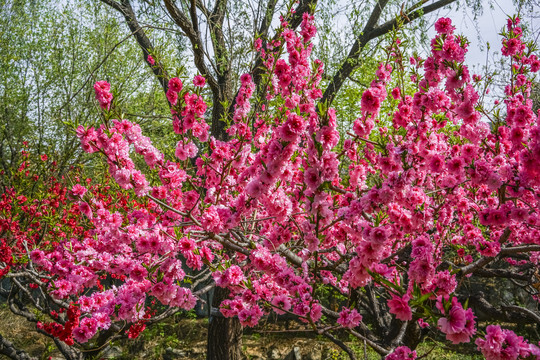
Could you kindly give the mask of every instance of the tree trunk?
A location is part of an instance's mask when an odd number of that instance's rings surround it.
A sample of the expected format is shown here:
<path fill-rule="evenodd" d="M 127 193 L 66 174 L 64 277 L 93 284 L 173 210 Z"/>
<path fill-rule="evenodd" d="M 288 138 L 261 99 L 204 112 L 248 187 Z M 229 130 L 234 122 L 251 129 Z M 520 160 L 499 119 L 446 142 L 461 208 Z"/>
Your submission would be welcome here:
<path fill-rule="evenodd" d="M 207 360 L 242 360 L 242 355 L 241 349 L 242 345 L 242 327 L 237 317 L 231 318 L 226 318 L 219 315 L 211 315 L 209 321 L 207 345 Z M 217 287 L 214 290 L 214 294 L 212 303 L 212 307 L 218 307 L 222 301 L 228 298 L 229 290 Z"/>
<path fill-rule="evenodd" d="M 225 96 L 228 94 L 222 94 L 226 91 L 228 91 L 228 84 L 224 84 L 220 88 L 220 93 L 214 93 L 213 98 L 212 121 L 210 134 L 217 139 L 223 141 L 228 141 L 228 135 L 226 131 L 226 122 L 223 120 L 231 115 L 227 113 L 228 109 L 222 105 L 224 101 L 230 101 L 230 97 Z"/>

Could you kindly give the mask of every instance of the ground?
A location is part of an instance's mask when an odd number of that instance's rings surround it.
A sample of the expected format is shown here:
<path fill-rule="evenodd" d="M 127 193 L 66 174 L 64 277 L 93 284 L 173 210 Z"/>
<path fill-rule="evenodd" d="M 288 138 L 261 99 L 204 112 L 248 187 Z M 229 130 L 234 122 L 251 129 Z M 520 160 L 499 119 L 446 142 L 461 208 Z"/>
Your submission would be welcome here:
<path fill-rule="evenodd" d="M 205 359 L 207 318 L 189 318 L 185 316 L 178 316 L 165 322 L 151 326 L 136 339 L 112 343 L 104 357 L 109 359 L 124 360 L 140 359 L 149 360 L 163 360 L 182 359 L 201 360 Z M 243 350 L 246 360 L 338 360 L 349 359 L 337 346 L 324 338 L 303 330 L 303 326 L 292 321 L 275 323 L 270 321 L 254 329 L 246 329 L 243 340 Z M 5 337 L 34 356 L 45 359 L 61 360 L 62 356 L 56 351 L 52 340 L 36 332 L 33 325 L 12 314 L 4 304 L 0 306 L 0 333 Z M 437 348 L 428 343 L 421 346 L 418 350 L 419 355 L 429 353 L 423 359 L 444 360 L 471 360 L 482 359 L 482 356 L 465 356 L 456 354 L 448 349 Z M 347 342 L 354 349 L 360 359 L 378 360 L 381 358 L 367 348 L 364 354 L 364 345 L 358 342 Z"/>

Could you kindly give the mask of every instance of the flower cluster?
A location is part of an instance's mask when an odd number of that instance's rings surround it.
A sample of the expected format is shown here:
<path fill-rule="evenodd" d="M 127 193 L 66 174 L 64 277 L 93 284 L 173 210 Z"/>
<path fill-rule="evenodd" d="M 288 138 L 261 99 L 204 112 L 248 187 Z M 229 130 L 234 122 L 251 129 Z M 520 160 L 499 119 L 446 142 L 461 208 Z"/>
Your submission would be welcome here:
<path fill-rule="evenodd" d="M 486 329 L 486 335 L 484 339 L 480 338 L 476 339 L 476 344 L 486 359 L 501 360 L 508 360 L 525 359 L 531 357 L 538 358 L 540 355 L 540 348 L 531 344 L 528 344 L 521 336 L 517 336 L 512 330 L 502 329 L 497 325 L 489 325 Z"/>
<path fill-rule="evenodd" d="M 408 347 L 402 346 L 396 348 L 393 352 L 385 357 L 385 360 L 413 360 L 417 358 L 417 354 L 416 351 L 411 351 Z"/>
<path fill-rule="evenodd" d="M 475 317 L 471 309 L 464 310 L 461 304 L 457 300 L 454 296 L 449 306 L 443 307 L 441 299 L 438 300 L 437 306 L 445 316 L 438 320 L 438 325 L 441 331 L 446 334 L 446 338 L 453 343 L 456 344 L 463 342 L 469 342 L 471 337 L 476 333 L 475 323 L 474 319 Z"/>
<path fill-rule="evenodd" d="M 98 100 L 99 104 L 102 109 L 109 110 L 113 97 L 113 96 L 110 92 L 110 84 L 109 84 L 105 81 L 99 81 L 94 84 L 95 94 L 96 100 Z"/>

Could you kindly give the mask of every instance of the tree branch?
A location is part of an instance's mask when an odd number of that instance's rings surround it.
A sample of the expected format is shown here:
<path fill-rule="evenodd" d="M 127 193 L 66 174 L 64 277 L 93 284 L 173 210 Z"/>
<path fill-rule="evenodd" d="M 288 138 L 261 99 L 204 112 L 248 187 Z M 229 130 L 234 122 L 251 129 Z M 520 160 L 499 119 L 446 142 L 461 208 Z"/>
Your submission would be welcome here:
<path fill-rule="evenodd" d="M 463 276 L 472 273 L 490 263 L 494 261 L 504 255 L 508 255 L 514 253 L 518 253 L 521 251 L 516 251 L 517 248 L 505 248 L 500 251 L 498 255 L 493 257 L 482 257 L 475 262 L 465 266 L 460 269 L 460 275 Z M 500 243 L 507 241 L 512 231 L 508 228 L 506 228 L 501 236 L 499 240 Z M 518 247 L 523 249 L 524 247 Z M 527 249 L 530 247 L 525 247 Z"/>
<path fill-rule="evenodd" d="M 0 334 L 0 354 L 4 355 L 14 360 L 32 360 L 37 359 L 29 355 L 24 351 L 19 349 L 12 343 L 6 339 Z"/>
<path fill-rule="evenodd" d="M 378 22 L 384 8 L 385 8 L 389 0 L 379 0 L 375 6 L 366 24 L 363 29 L 360 37 L 354 43 L 347 57 L 340 67 L 325 91 L 323 96 L 320 101 L 320 103 L 325 103 L 329 106 L 332 102 L 335 96 L 345 81 L 353 71 L 357 64 L 361 51 L 371 39 L 369 36 Z"/>
<path fill-rule="evenodd" d="M 346 345 L 341 341 L 332 335 L 325 331 L 323 333 L 324 337 L 325 336 L 337 345 L 344 351 L 345 351 L 351 360 L 356 360 L 356 357 L 353 351 Z"/>
<path fill-rule="evenodd" d="M 262 38 L 264 43 L 267 36 L 270 25 L 275 11 L 275 7 L 277 3 L 277 0 L 268 0 L 266 10 L 264 15 L 261 21 L 257 35 L 257 36 Z"/>
<path fill-rule="evenodd" d="M 380 341 L 379 339 L 375 337 L 369 328 L 362 322 L 361 321 L 357 328 L 358 330 L 358 328 L 363 332 L 365 337 L 371 341 L 375 342 L 376 341 Z M 329 317 L 334 318 L 332 319 L 336 320 L 340 317 L 340 313 L 331 310 L 321 305 L 322 311 L 325 314 Z"/>
<path fill-rule="evenodd" d="M 370 40 L 385 34 L 392 30 L 393 28 L 397 27 L 399 23 L 405 25 L 427 14 L 437 10 L 456 1 L 457 0 L 441 0 L 419 9 L 415 10 L 416 6 L 414 6 L 410 9 L 412 10 L 402 17 L 402 20 L 395 19 L 387 22 L 377 27 L 372 31 Z M 425 1 L 421 2 L 424 3 Z"/>
<path fill-rule="evenodd" d="M 25 318 L 29 321 L 33 323 L 37 323 L 38 321 L 37 317 L 26 309 L 24 305 L 19 300 L 15 299 L 15 293 L 13 289 L 8 300 L 9 307 L 12 312 L 17 315 Z M 37 329 L 38 332 L 48 337 L 53 338 L 57 347 L 65 358 L 69 360 L 82 360 L 82 353 L 76 349 L 69 346 L 55 338 L 48 333 L 40 329 Z"/>
<path fill-rule="evenodd" d="M 401 18 L 396 18 L 379 26 L 376 25 L 388 0 L 379 0 L 375 6 L 360 36 L 353 45 L 346 59 L 345 59 L 325 91 L 319 103 L 330 106 L 343 84 L 357 66 L 361 52 L 366 45 L 372 40 L 389 32 L 400 24 L 405 25 L 426 14 L 434 11 L 456 1 L 457 0 L 441 0 L 427 6 L 418 9 L 418 4 L 408 9 L 413 11 L 406 14 L 400 14 Z M 426 0 L 422 0 L 419 4 L 424 4 Z"/>
<path fill-rule="evenodd" d="M 136 40 L 143 53 L 144 60 L 151 69 L 158 80 L 165 93 L 168 88 L 168 76 L 163 67 L 157 60 L 153 66 L 148 60 L 148 56 L 152 52 L 154 52 L 154 47 L 150 40 L 147 36 L 138 22 L 129 0 L 121 0 L 121 3 L 114 0 L 100 0 L 103 2 L 118 11 L 123 15 L 130 30 L 135 37 Z"/>
<path fill-rule="evenodd" d="M 194 6 L 190 7 L 190 13 L 192 20 L 195 16 L 195 24 L 191 23 L 187 16 L 178 8 L 172 0 L 164 0 L 165 6 L 173 21 L 184 31 L 191 43 L 194 56 L 194 61 L 195 65 L 199 71 L 206 79 L 213 93 L 218 93 L 218 85 L 216 80 L 209 70 L 204 61 L 204 48 L 200 38 L 200 34 L 198 30 L 198 25 L 196 21 L 196 14 L 193 14 L 194 10 Z M 192 4 L 196 2 L 192 0 Z"/>
<path fill-rule="evenodd" d="M 316 7 L 318 0 L 300 0 L 300 2 L 293 13 L 286 19 L 289 23 L 289 29 L 295 30 L 300 25 L 305 12 L 311 13 L 314 8 Z M 262 76 L 265 71 L 263 64 L 263 60 L 259 54 L 257 54 L 250 71 L 254 84 L 260 85 Z M 233 113 L 236 102 L 237 92 L 229 108 L 229 113 Z M 265 87 L 259 87 L 257 92 L 259 97 L 261 97 Z M 279 31 L 273 36 L 272 42 L 281 36 L 281 32 Z M 269 51 L 278 51 L 284 45 L 282 40 L 280 47 Z M 267 15 L 270 11 L 270 8 L 272 4 L 270 0 L 267 9 Z M 261 27 L 267 34 L 268 28 L 266 30 L 262 23 Z M 271 21 L 270 17 L 268 25 L 265 26 L 269 27 Z M 273 13 L 273 8 L 271 12 Z"/>
<path fill-rule="evenodd" d="M 506 311 L 513 311 L 521 314 L 533 320 L 538 324 L 540 325 L 540 315 L 528 309 L 519 306 L 513 305 L 509 305 L 507 306 L 502 306 L 501 308 Z"/>
<path fill-rule="evenodd" d="M 389 355 L 390 351 L 382 347 L 356 331 L 351 329 L 349 332 L 356 337 L 362 340 L 363 340 L 370 346 L 380 355 L 384 356 Z"/>

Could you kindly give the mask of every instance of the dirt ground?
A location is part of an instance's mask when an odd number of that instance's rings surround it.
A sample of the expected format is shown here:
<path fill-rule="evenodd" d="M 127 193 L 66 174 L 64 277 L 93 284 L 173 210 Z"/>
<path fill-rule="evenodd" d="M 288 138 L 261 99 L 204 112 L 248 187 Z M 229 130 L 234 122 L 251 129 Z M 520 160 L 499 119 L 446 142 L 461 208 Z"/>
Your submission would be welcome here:
<path fill-rule="evenodd" d="M 207 319 L 189 319 L 178 316 L 159 324 L 155 324 L 146 329 L 137 339 L 126 339 L 109 344 L 107 351 L 101 354 L 101 358 L 123 360 L 133 359 L 160 360 L 185 359 L 204 360 L 206 351 Z M 312 333 L 304 331 L 305 327 L 292 321 L 291 323 L 267 323 L 254 329 L 246 329 L 243 338 L 242 348 L 245 359 L 254 360 L 335 360 L 343 358 L 337 346 L 323 338 Z M 63 359 L 51 339 L 37 332 L 34 325 L 11 313 L 5 306 L 0 306 L 0 333 L 19 348 L 24 350 L 32 356 L 42 359 L 58 360 Z M 0 360 L 5 358 L 0 354 Z"/>

